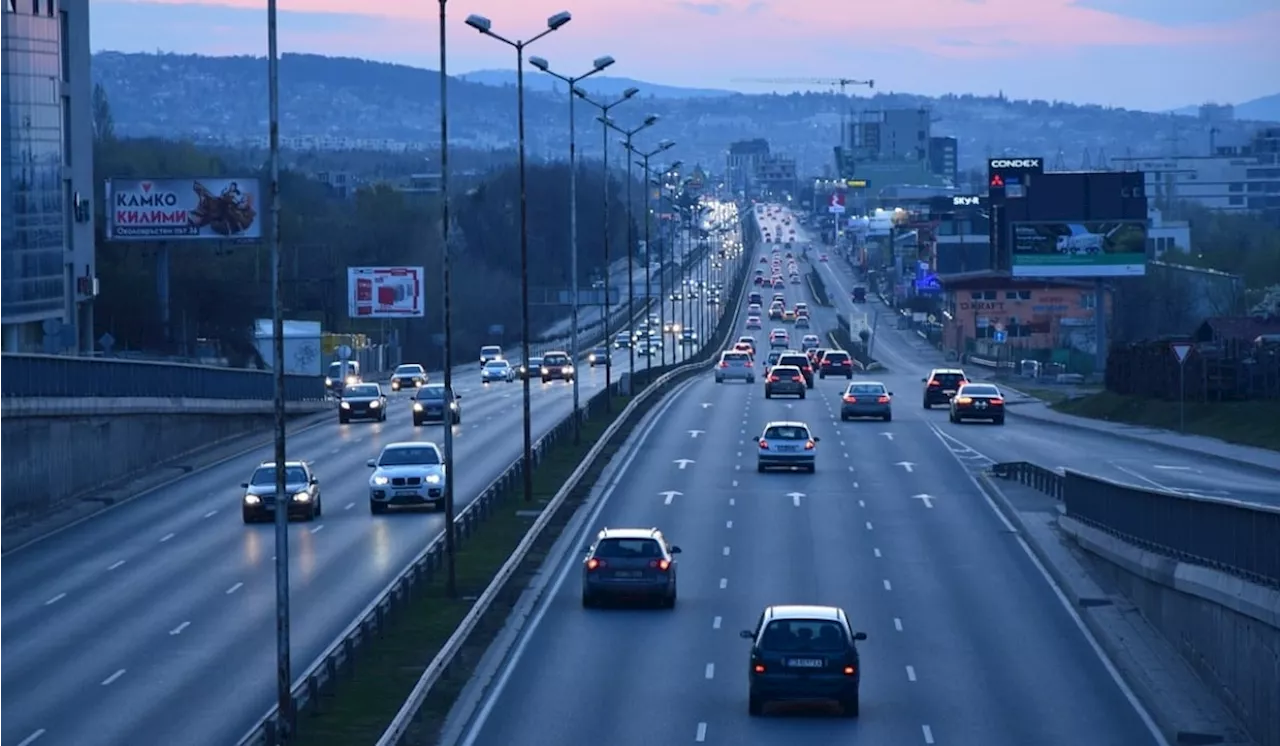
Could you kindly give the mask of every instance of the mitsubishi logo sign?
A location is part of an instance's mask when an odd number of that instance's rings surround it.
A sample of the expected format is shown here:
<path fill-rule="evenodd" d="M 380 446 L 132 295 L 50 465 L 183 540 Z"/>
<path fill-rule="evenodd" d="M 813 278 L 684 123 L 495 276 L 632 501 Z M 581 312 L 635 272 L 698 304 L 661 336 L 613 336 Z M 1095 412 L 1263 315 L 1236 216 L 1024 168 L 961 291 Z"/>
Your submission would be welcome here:
<path fill-rule="evenodd" d="M 989 160 L 988 165 L 989 170 L 994 169 L 1037 170 L 1042 170 L 1042 162 L 1040 158 L 1025 158 L 1021 159 L 995 159 Z"/>

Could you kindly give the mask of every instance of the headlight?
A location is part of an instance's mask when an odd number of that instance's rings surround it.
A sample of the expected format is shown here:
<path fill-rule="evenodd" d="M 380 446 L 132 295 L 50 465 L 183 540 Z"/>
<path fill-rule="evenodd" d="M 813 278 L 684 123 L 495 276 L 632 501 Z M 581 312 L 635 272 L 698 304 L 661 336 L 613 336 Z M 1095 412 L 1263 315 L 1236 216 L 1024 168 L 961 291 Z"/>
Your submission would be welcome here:
<path fill-rule="evenodd" d="M 310 496 L 308 492 L 304 491 L 295 494 L 293 497 L 294 500 L 300 502 L 307 502 L 310 500 Z"/>
<path fill-rule="evenodd" d="M 541 373 L 544 375 L 546 375 L 548 373 L 548 369 L 546 367 L 542 367 L 541 369 Z"/>
<path fill-rule="evenodd" d="M 416 401 L 413 405 L 413 410 L 419 412 L 423 411 L 423 407 L 421 403 L 416 403 Z"/>
<path fill-rule="evenodd" d="M 451 410 L 456 411 L 458 410 L 458 406 L 459 406 L 457 402 L 451 402 L 450 405 Z"/>
<path fill-rule="evenodd" d="M 370 408 L 377 408 L 380 406 L 380 402 L 376 400 L 370 402 L 370 405 L 369 403 Z"/>
<path fill-rule="evenodd" d="M 440 476 L 436 474 L 431 474 L 426 477 L 425 481 L 429 484 L 438 484 L 442 481 Z"/>
<path fill-rule="evenodd" d="M 346 382 L 349 386 L 358 382 L 356 376 L 347 376 Z"/>
<path fill-rule="evenodd" d="M 571 365 L 566 365 L 563 369 L 564 372 L 573 372 L 575 366 Z"/>
<path fill-rule="evenodd" d="M 244 497 L 244 503 L 247 505 L 257 505 L 261 503 L 261 498 L 256 495 L 246 494 Z"/>
<path fill-rule="evenodd" d="M 372 478 L 373 483 L 376 485 L 385 485 L 389 483 L 389 480 L 386 476 L 377 475 Z"/>
<path fill-rule="evenodd" d="M 333 385 L 333 381 L 331 377 L 326 377 L 325 380 L 325 385 L 326 387 L 330 387 Z"/>
<path fill-rule="evenodd" d="M 344 401 L 340 403 L 340 408 L 345 409 L 350 409 L 350 405 L 348 402 Z"/>

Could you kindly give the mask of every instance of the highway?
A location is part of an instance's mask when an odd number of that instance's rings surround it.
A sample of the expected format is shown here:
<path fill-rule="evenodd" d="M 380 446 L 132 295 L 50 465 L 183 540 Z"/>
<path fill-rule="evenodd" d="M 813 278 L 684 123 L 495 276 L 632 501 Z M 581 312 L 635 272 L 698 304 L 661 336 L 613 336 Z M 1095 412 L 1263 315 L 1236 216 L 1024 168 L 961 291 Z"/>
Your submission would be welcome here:
<path fill-rule="evenodd" d="M 225 746 L 236 741 L 275 701 L 275 598 L 273 526 L 244 526 L 239 509 L 243 492 L 238 486 L 272 450 L 268 449 L 201 471 L 3 557 L 3 743 L 25 746 L 53 744 Z M 291 436 L 289 458 L 312 461 L 321 482 L 324 515 L 312 523 L 295 523 L 290 530 L 293 662 L 297 676 L 441 530 L 443 517 L 437 513 L 369 514 L 367 459 L 376 457 L 386 443 L 409 440 L 441 440 L 441 426 L 413 428 L 408 392 L 393 395 L 388 422 L 339 425 L 336 419 Z M 459 511 L 521 453 L 521 383 L 481 385 L 478 363 L 453 379 L 462 398 L 462 422 L 455 428 L 456 492 Z M 570 413 L 571 384 L 533 382 L 532 413 L 535 440 Z M 604 369 L 580 367 L 582 401 L 603 388 Z M 627 369 L 627 355 L 615 353 L 615 376 Z M 668 360 L 684 354 L 668 339 Z"/>
<path fill-rule="evenodd" d="M 624 453 L 621 473 L 607 485 L 581 544 L 602 527 L 659 527 L 679 547 L 679 601 L 675 610 L 583 609 L 580 599 L 581 555 L 572 553 L 553 569 L 553 587 L 462 742 L 466 746 L 503 746 L 607 742 L 619 745 L 703 743 L 745 746 L 801 743 L 932 744 L 1139 746 L 1164 743 L 1021 540 L 989 504 L 944 436 L 955 429 L 919 407 L 917 371 L 891 374 L 899 397 L 893 422 L 840 422 L 837 411 L 844 380 L 819 381 L 806 400 L 765 400 L 760 385 L 715 384 L 709 372 L 672 394 Z M 754 719 L 747 714 L 748 644 L 737 633 L 753 626 L 765 605 L 782 603 L 833 604 L 847 609 L 856 628 L 864 632 L 861 716 L 856 722 L 809 710 Z M 756 473 L 754 440 L 767 421 L 803 419 L 819 437 L 817 473 Z M 1020 429 L 1012 418 L 1005 431 Z"/>
<path fill-rule="evenodd" d="M 868 293 L 869 304 L 852 304 L 851 291 L 858 282 L 853 271 L 844 260 L 831 253 L 828 263 L 816 263 L 836 309 L 815 308 L 818 325 L 835 324 L 834 312 L 881 315 L 872 352 L 890 371 L 880 376 L 898 396 L 898 413 L 910 408 L 930 422 L 952 451 L 975 468 L 984 468 L 994 462 L 1026 461 L 1050 468 L 1069 468 L 1134 485 L 1270 504 L 1280 504 L 1274 471 L 1229 464 L 1170 447 L 1092 432 L 1017 417 L 1019 405 L 1010 406 L 1006 427 L 995 427 L 984 423 L 957 425 L 950 424 L 945 406 L 926 413 L 921 406 L 922 379 L 933 367 L 954 367 L 958 364 L 944 362 L 942 353 L 928 346 L 914 331 L 896 329 L 896 312 L 882 305 L 876 295 Z M 980 381 L 986 370 L 972 367 L 965 372 Z M 1127 427 L 1120 422 L 1112 427 L 1119 431 Z"/>

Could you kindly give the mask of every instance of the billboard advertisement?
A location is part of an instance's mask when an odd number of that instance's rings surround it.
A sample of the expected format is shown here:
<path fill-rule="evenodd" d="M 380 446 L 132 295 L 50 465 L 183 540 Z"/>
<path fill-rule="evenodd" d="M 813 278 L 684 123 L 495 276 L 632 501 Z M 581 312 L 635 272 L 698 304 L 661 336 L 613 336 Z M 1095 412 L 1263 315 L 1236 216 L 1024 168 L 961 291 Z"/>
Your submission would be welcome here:
<path fill-rule="evenodd" d="M 1145 274 L 1147 234 L 1145 222 L 1123 221 L 1099 222 L 1020 222 L 1012 224 L 1012 251 L 1011 272 L 1014 277 L 1105 277 L 1140 276 Z"/>
<path fill-rule="evenodd" d="M 368 319 L 424 317 L 424 269 L 420 267 L 350 267 L 348 271 L 348 304 L 350 317 Z"/>
<path fill-rule="evenodd" d="M 108 240 L 123 241 L 243 240 L 261 238 L 260 185 L 256 178 L 155 179 L 111 179 L 106 182 L 107 219 L 106 236 Z"/>

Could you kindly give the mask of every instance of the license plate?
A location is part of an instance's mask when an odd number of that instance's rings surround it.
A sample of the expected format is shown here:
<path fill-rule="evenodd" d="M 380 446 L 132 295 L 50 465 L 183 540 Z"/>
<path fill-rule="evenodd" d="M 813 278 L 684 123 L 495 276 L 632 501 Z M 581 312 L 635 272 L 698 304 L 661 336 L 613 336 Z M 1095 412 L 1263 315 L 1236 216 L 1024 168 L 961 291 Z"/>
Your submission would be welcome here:
<path fill-rule="evenodd" d="M 642 573 L 639 571 L 619 571 L 615 573 L 615 577 L 633 578 L 640 577 Z"/>
<path fill-rule="evenodd" d="M 944 394 L 949 396 L 953 396 L 956 392 L 957 391 L 951 390 L 944 390 Z"/>
<path fill-rule="evenodd" d="M 800 668 L 819 668 L 823 667 L 824 663 L 823 659 L 788 659 L 788 666 Z"/>
<path fill-rule="evenodd" d="M 979 409 L 984 409 L 988 407 L 988 404 L 985 402 L 978 402 L 975 406 Z"/>
<path fill-rule="evenodd" d="M 396 497 L 417 497 L 418 493 L 415 491 L 398 491 L 395 493 Z"/>
<path fill-rule="evenodd" d="M 799 449 L 795 446 L 781 446 L 777 449 L 781 452 L 795 452 Z"/>

